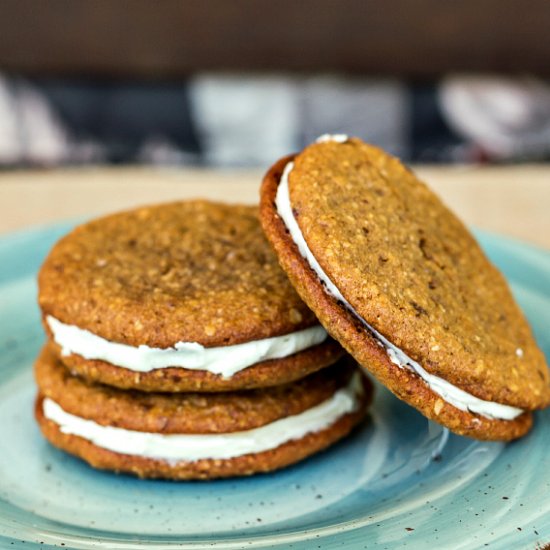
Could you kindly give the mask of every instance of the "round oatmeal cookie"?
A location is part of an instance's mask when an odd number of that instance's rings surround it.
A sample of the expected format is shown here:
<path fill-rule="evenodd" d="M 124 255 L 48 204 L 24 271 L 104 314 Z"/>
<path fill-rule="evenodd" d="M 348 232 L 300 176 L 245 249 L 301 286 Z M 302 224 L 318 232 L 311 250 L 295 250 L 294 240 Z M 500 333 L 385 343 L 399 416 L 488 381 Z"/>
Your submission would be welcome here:
<path fill-rule="evenodd" d="M 142 477 L 161 477 L 177 479 L 200 479 L 248 474 L 276 469 L 298 461 L 326 447 L 344 436 L 364 417 L 372 396 L 372 386 L 349 356 L 332 366 L 293 383 L 265 389 L 210 394 L 198 393 L 150 393 L 122 390 L 88 382 L 70 374 L 49 346 L 45 346 L 35 364 L 35 375 L 39 390 L 35 411 L 37 420 L 46 438 L 54 445 L 84 459 L 95 467 L 133 473 Z M 210 437 L 214 442 L 205 443 L 195 460 L 162 459 L 165 440 L 173 436 Z M 285 440 L 286 431 L 293 429 L 279 423 L 295 418 L 297 426 L 312 421 L 306 417 L 331 400 L 338 399 L 331 407 L 344 407 L 334 418 L 330 417 L 316 429 Z M 269 438 L 282 438 L 278 444 L 264 446 L 257 452 L 244 452 L 230 437 L 244 435 L 247 441 L 262 440 L 261 429 L 270 429 Z M 235 456 L 208 456 L 213 444 L 225 451 L 235 443 Z M 185 454 L 187 445 L 196 448 L 201 442 L 178 442 Z M 118 447 L 106 444 L 101 440 L 118 442 Z M 324 414 L 333 414 L 330 406 Z M 313 415 L 314 422 L 321 412 Z"/>
<path fill-rule="evenodd" d="M 252 365 L 227 378 L 210 372 L 173 367 L 161 368 L 146 372 L 137 372 L 102 361 L 86 359 L 76 354 L 62 355 L 62 361 L 70 371 L 93 382 L 97 382 L 123 389 L 137 389 L 141 391 L 162 392 L 220 392 L 267 387 L 288 383 L 303 378 L 309 374 L 333 364 L 346 354 L 343 348 L 330 337 L 323 343 L 283 358 L 264 361 Z M 61 358 L 61 348 L 51 339 L 49 344 Z"/>
<path fill-rule="evenodd" d="M 268 386 L 290 382 L 335 362 L 343 353 L 341 347 L 329 337 L 288 281 L 260 228 L 256 207 L 197 201 L 186 201 L 139 208 L 97 219 L 77 227 L 54 246 L 39 272 L 39 301 L 47 334 L 63 360 L 72 371 L 93 380 L 123 388 L 133 388 L 149 391 L 221 391 Z"/>
<path fill-rule="evenodd" d="M 530 411 L 550 404 L 550 375 L 543 355 L 524 316 L 514 299 L 502 274 L 491 264 L 467 229 L 424 183 L 392 156 L 355 138 L 318 141 L 297 155 L 281 159 L 266 173 L 261 190 L 261 219 L 263 228 L 291 282 L 331 335 L 349 351 L 357 361 L 397 395 L 429 417 L 457 433 L 483 439 L 513 439 L 529 431 L 532 421 Z"/>

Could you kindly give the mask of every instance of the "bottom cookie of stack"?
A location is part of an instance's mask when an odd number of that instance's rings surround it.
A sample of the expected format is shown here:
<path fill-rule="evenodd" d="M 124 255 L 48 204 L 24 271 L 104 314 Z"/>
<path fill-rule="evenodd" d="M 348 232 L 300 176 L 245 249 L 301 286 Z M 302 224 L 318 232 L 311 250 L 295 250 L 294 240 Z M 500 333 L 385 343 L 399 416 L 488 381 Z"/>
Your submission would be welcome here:
<path fill-rule="evenodd" d="M 150 393 L 122 390 L 88 382 L 72 375 L 60 361 L 51 347 L 45 346 L 34 367 L 39 393 L 36 402 L 35 415 L 43 434 L 53 445 L 81 458 L 96 468 L 128 473 L 146 478 L 201 479 L 247 475 L 275 470 L 290 465 L 326 448 L 345 436 L 364 418 L 372 397 L 372 386 L 353 361 L 346 357 L 335 364 L 295 382 L 269 388 L 213 394 L 203 393 Z"/>

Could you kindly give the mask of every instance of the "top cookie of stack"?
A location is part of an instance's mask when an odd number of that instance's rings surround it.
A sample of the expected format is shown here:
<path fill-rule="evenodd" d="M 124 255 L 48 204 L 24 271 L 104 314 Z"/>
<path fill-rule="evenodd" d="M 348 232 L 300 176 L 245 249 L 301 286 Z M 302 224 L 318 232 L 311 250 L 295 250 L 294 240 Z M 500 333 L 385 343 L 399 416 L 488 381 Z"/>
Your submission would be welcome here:
<path fill-rule="evenodd" d="M 98 219 L 77 228 L 55 245 L 42 267 L 39 277 L 39 301 L 47 334 L 63 363 L 73 372 L 89 380 L 127 389 L 131 388 L 146 391 L 223 391 L 272 386 L 290 382 L 333 363 L 343 354 L 342 350 L 328 335 L 288 282 L 260 229 L 256 207 L 219 204 L 202 201 L 190 201 L 147 207 Z"/>

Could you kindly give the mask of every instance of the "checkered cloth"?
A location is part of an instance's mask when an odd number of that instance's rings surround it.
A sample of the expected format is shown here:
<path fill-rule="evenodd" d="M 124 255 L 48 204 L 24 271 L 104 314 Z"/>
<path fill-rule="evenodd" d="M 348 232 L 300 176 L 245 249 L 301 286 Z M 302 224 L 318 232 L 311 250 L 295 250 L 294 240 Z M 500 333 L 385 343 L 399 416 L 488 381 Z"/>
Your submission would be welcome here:
<path fill-rule="evenodd" d="M 324 133 L 345 133 L 358 136 L 412 162 L 464 162 L 526 160 L 546 160 L 550 158 L 550 85 L 531 78 L 514 79 L 452 76 L 431 84 L 417 85 L 390 79 L 353 78 L 330 75 L 306 76 L 265 75 L 252 76 L 204 74 L 179 82 L 111 82 L 69 79 L 31 79 L 0 74 L 0 166 L 50 166 L 70 164 L 113 163 L 196 164 L 214 166 L 267 166 L 277 158 L 302 147 Z"/>

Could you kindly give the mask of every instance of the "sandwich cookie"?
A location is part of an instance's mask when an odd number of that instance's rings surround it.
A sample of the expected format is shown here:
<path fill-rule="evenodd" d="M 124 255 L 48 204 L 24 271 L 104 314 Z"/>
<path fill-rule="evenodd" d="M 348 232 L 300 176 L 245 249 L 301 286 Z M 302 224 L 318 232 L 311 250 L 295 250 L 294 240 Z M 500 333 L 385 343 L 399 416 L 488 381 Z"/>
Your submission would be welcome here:
<path fill-rule="evenodd" d="M 510 440 L 525 434 L 532 425 L 531 411 L 550 404 L 550 377 L 543 354 L 537 346 L 527 322 L 499 271 L 491 264 L 467 229 L 417 177 L 396 159 L 377 148 L 346 136 L 326 136 L 297 155 L 280 160 L 266 173 L 261 190 L 261 223 L 294 287 L 333 337 L 397 396 L 456 433 L 482 439 Z"/>
<path fill-rule="evenodd" d="M 34 412 L 43 434 L 53 445 L 81 458 L 96 468 L 125 472 L 146 478 L 199 479 L 246 475 L 278 469 L 299 461 L 327 447 L 343 437 L 364 417 L 372 396 L 372 386 L 349 355 L 330 367 L 312 374 L 298 381 L 279 386 L 252 390 L 221 393 L 186 393 L 168 394 L 122 390 L 92 383 L 71 374 L 59 360 L 51 346 L 45 345 L 35 365 L 35 375 L 39 390 Z"/>
<path fill-rule="evenodd" d="M 71 371 L 91 380 L 122 388 L 135 388 L 144 391 L 222 391 L 270 386 L 290 382 L 333 363 L 342 356 L 343 350 L 326 332 L 289 283 L 261 230 L 255 207 L 219 204 L 203 201 L 189 201 L 146 207 L 101 218 L 77 227 L 54 246 L 39 272 L 39 301 L 46 331 L 58 354 Z"/>

